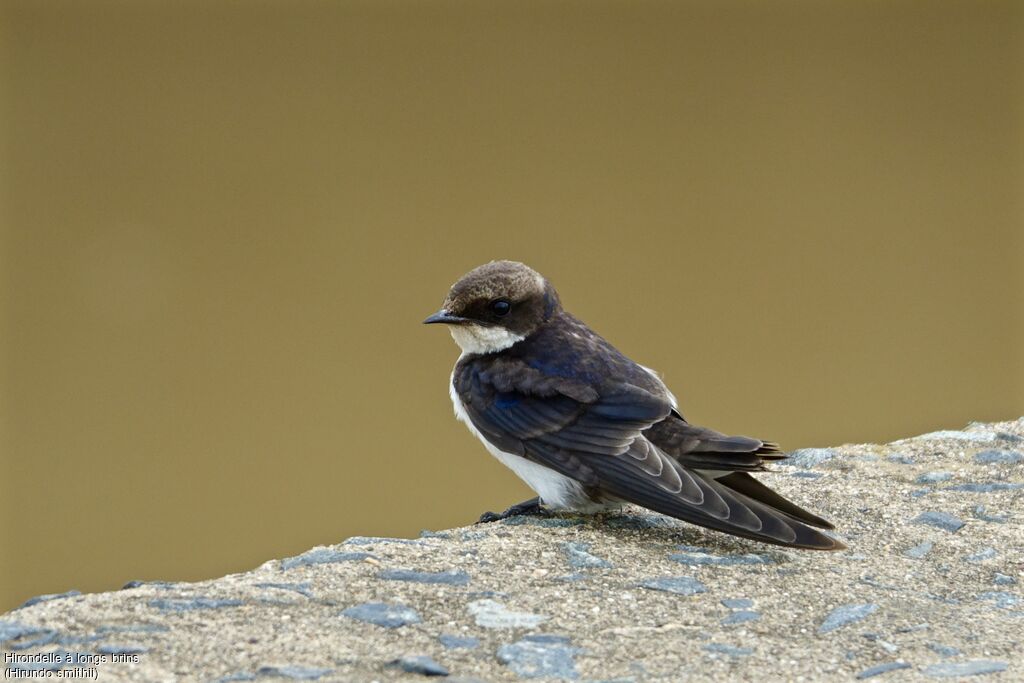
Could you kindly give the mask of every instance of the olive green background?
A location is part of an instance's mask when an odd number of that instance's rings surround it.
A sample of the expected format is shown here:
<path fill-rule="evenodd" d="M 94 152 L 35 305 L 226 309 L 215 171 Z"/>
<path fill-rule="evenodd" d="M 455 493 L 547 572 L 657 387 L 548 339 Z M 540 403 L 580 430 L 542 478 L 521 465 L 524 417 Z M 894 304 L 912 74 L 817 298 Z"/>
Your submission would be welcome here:
<path fill-rule="evenodd" d="M 557 284 L 565 305 L 633 358 L 662 372 L 691 421 L 796 447 L 880 440 L 1024 414 L 1024 4 L 1013 2 L 315 2 L 29 2 L 0 4 L 2 225 L 0 610 L 41 592 L 112 589 L 131 579 L 188 580 L 236 571 L 352 535 L 404 535 L 467 522 L 530 494 L 453 419 L 446 383 L 458 351 L 444 330 L 419 325 L 463 271 L 493 258 L 523 259 Z"/>

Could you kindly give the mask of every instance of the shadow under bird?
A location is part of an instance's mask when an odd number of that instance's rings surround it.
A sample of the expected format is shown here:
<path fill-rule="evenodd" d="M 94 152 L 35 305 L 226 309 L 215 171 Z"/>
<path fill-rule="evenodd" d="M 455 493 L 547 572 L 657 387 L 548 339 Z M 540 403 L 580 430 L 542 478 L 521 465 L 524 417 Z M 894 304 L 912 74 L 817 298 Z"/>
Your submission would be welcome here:
<path fill-rule="evenodd" d="M 555 288 L 537 272 L 519 262 L 495 261 L 472 270 L 453 285 L 440 311 L 423 322 L 446 324 L 462 353 L 452 372 L 450 392 L 457 416 L 497 459 L 510 468 L 539 495 L 500 514 L 486 513 L 480 521 L 491 521 L 518 514 L 543 513 L 541 506 L 593 513 L 628 502 L 711 529 L 772 544 L 806 549 L 839 550 L 846 546 L 815 528 L 833 529 L 827 521 L 799 507 L 755 479 L 751 473 L 765 470 L 765 463 L 786 458 L 775 444 L 747 437 L 727 435 L 688 423 L 679 411 L 675 398 L 653 371 L 631 360 L 563 308 Z"/>

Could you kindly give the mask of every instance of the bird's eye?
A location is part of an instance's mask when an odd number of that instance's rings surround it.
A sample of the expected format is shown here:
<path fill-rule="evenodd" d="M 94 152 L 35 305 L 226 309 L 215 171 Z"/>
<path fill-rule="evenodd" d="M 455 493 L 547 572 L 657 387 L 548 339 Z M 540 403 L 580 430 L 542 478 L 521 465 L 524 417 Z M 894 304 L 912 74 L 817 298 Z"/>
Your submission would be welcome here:
<path fill-rule="evenodd" d="M 507 315 L 511 309 L 511 303 L 503 299 L 499 299 L 491 302 L 490 307 L 493 313 L 499 317 Z"/>

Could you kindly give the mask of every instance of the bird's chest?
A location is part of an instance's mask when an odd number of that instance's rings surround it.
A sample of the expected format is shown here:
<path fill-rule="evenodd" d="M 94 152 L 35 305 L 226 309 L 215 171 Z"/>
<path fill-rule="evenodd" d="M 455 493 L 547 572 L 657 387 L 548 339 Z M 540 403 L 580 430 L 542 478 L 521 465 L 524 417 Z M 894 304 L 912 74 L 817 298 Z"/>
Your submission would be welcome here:
<path fill-rule="evenodd" d="M 449 391 L 456 417 L 465 424 L 471 433 L 480 440 L 490 453 L 503 464 L 509 468 L 539 495 L 543 503 L 554 508 L 565 508 L 578 509 L 588 506 L 589 500 L 577 482 L 547 467 L 540 465 L 514 453 L 505 452 L 490 442 L 477 428 L 468 414 L 462 401 L 455 388 L 454 373 L 449 382 Z"/>

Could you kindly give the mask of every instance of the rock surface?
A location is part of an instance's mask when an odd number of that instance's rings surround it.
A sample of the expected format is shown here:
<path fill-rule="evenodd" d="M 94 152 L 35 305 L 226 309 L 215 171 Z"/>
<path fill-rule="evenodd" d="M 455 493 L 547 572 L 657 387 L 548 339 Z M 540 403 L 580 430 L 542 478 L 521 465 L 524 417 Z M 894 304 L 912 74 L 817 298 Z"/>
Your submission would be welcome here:
<path fill-rule="evenodd" d="M 780 549 L 717 534 L 633 508 L 609 517 L 516 518 L 491 524 L 423 534 L 418 540 L 358 537 L 292 558 L 270 561 L 252 571 L 197 583 L 133 582 L 119 593 L 46 595 L 0 617 L 0 642 L 11 678 L 20 669 L 92 669 L 102 681 L 223 681 L 270 680 L 369 681 L 444 679 L 456 681 L 577 680 L 589 681 L 710 680 L 928 680 L 969 676 L 974 680 L 1024 680 L 1024 591 L 1019 580 L 1024 568 L 1024 429 L 1022 420 L 936 432 L 886 445 L 859 445 L 800 451 L 795 463 L 778 465 L 761 479 L 834 522 L 849 551 L 824 553 Z"/>

